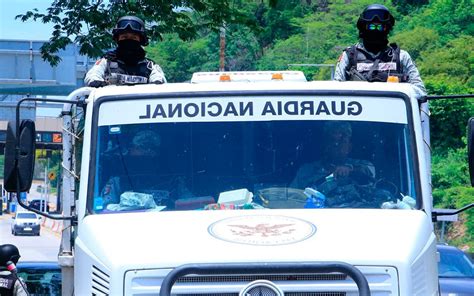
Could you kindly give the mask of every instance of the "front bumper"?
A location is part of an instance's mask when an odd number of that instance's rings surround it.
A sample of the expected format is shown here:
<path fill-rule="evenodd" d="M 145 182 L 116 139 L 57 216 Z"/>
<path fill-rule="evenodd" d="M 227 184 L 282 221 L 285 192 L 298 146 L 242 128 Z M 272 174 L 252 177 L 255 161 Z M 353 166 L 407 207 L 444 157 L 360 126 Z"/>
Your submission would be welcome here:
<path fill-rule="evenodd" d="M 357 285 L 351 278 L 340 272 L 313 272 L 300 274 L 293 272 L 278 274 L 273 273 L 261 274 L 250 273 L 233 275 L 228 273 L 208 275 L 195 275 L 182 277 L 174 284 L 172 290 L 173 295 L 187 295 L 238 296 L 241 291 L 252 282 L 259 280 L 266 280 L 271 282 L 281 289 L 285 295 L 295 296 L 308 295 L 359 295 Z M 387 266 L 354 266 L 360 270 L 367 280 L 372 296 L 399 295 L 398 273 L 395 267 Z M 155 270 L 130 270 L 125 273 L 124 295 L 140 295 L 150 290 L 157 294 L 160 289 L 164 279 L 171 269 L 159 269 Z"/>
<path fill-rule="evenodd" d="M 13 228 L 14 232 L 18 234 L 35 234 L 35 235 L 40 233 L 40 225 L 15 225 Z"/>

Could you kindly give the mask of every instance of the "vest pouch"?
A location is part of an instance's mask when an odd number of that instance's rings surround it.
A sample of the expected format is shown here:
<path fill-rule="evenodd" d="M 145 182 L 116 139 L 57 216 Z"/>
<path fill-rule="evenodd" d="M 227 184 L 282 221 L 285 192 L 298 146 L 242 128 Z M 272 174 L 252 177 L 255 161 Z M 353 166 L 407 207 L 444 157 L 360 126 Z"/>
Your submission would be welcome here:
<path fill-rule="evenodd" d="M 367 79 L 363 74 L 359 72 L 353 67 L 348 71 L 347 76 L 349 79 L 347 80 L 354 81 L 367 81 Z"/>
<path fill-rule="evenodd" d="M 368 80 L 370 82 L 387 82 L 389 76 L 387 72 L 374 71 L 371 76 Z"/>

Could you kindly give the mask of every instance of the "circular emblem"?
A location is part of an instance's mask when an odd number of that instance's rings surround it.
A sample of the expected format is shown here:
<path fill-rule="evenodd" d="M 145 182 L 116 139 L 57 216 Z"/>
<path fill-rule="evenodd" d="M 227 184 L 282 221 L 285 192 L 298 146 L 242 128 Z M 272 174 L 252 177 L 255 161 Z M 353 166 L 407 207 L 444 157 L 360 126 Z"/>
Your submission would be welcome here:
<path fill-rule="evenodd" d="M 312 236 L 316 231 L 316 226 L 311 223 L 304 220 L 291 217 L 268 215 L 259 215 L 255 216 L 242 216 L 229 218 L 218 221 L 210 225 L 208 230 L 211 235 L 219 239 L 230 242 L 253 245 L 281 245 L 290 244 L 302 241 Z"/>
<path fill-rule="evenodd" d="M 252 282 L 245 287 L 239 294 L 239 296 L 284 296 L 284 292 L 273 283 L 269 281 L 265 280 L 258 280 Z"/>
<path fill-rule="evenodd" d="M 52 181 L 53 180 L 57 177 L 56 176 L 55 172 L 52 171 L 48 173 L 48 179 Z"/>

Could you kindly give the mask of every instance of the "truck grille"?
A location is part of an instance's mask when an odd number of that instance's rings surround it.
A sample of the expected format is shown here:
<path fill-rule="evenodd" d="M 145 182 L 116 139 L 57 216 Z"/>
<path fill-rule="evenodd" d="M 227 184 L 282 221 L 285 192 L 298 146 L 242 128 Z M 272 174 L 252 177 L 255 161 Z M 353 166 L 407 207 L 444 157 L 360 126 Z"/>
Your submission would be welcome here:
<path fill-rule="evenodd" d="M 290 282 L 297 285 L 298 282 L 330 281 L 343 281 L 347 279 L 347 275 L 336 273 L 331 273 L 327 274 L 279 274 L 257 275 L 226 275 L 204 276 L 186 276 L 178 279 L 176 283 L 177 284 L 217 283 L 224 284 L 237 283 L 244 284 L 258 280 L 266 280 L 278 283 L 286 283 Z M 286 292 L 284 296 L 344 296 L 347 294 L 343 292 Z M 199 294 L 195 293 L 189 294 L 178 294 L 173 295 L 180 296 L 238 296 L 240 293 L 211 293 Z"/>
<path fill-rule="evenodd" d="M 333 273 L 297 273 L 275 274 L 236 274 L 190 275 L 179 278 L 172 287 L 172 296 L 237 296 L 249 283 L 259 280 L 269 281 L 282 290 L 285 296 L 338 296 L 357 295 L 358 288 L 354 281 L 344 274 L 335 272 Z M 139 296 L 153 291 L 158 294 L 164 277 L 171 269 L 156 269 L 154 270 L 129 270 L 125 276 L 125 294 Z M 360 269 L 368 281 L 372 296 L 389 296 L 399 295 L 397 270 L 393 267 L 381 267 L 361 266 Z"/>
<path fill-rule="evenodd" d="M 346 293 L 342 292 L 292 292 L 288 293 L 285 293 L 285 296 L 346 296 Z M 239 296 L 239 293 L 222 293 L 218 294 L 175 294 L 173 295 L 180 296 Z"/>
<path fill-rule="evenodd" d="M 233 282 L 251 282 L 257 280 L 280 281 L 318 281 L 325 280 L 329 281 L 340 280 L 344 280 L 348 277 L 343 274 L 334 273 L 332 274 L 299 274 L 283 275 L 279 274 L 271 275 L 229 275 L 207 276 L 186 276 L 181 278 L 177 280 L 177 283 L 200 283 L 207 282 L 205 283 L 214 282 L 224 282 L 228 283 Z"/>

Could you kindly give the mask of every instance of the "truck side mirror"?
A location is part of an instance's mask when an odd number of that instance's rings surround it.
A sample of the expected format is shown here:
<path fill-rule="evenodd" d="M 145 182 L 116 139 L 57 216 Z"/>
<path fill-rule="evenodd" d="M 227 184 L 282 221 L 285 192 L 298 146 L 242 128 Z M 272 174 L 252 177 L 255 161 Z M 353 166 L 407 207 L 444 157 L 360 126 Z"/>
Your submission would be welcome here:
<path fill-rule="evenodd" d="M 467 135 L 468 154 L 469 172 L 470 176 L 471 186 L 474 186 L 474 117 L 472 117 L 468 120 Z"/>
<path fill-rule="evenodd" d="M 14 122 L 8 122 L 5 149 L 4 172 L 4 187 L 7 192 L 17 192 L 17 190 L 24 192 L 28 191 L 31 187 L 33 176 L 35 157 L 35 148 L 36 134 L 34 121 L 30 120 L 22 120 L 20 125 L 19 136 L 18 140 Z M 16 149 L 17 140 L 19 149 L 17 153 Z"/>

